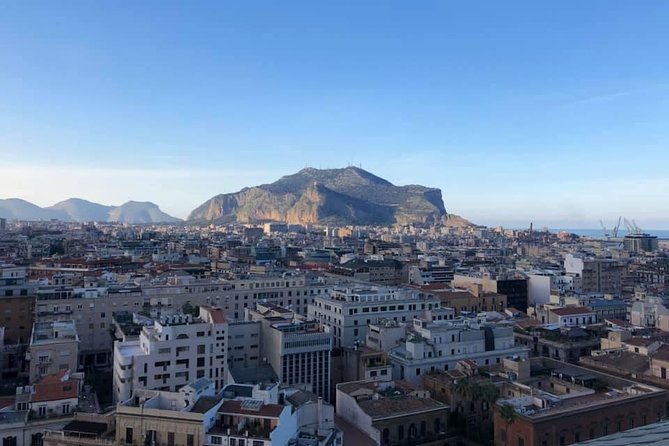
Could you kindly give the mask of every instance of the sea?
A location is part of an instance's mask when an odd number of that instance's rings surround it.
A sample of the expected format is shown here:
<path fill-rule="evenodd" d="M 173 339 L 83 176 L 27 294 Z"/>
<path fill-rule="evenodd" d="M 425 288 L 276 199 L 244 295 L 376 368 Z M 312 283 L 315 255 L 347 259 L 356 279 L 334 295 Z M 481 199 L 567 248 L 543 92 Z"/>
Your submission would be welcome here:
<path fill-rule="evenodd" d="M 556 233 L 564 231 L 576 234 L 580 236 L 592 237 L 601 238 L 605 237 L 605 232 L 601 229 L 555 229 L 551 228 L 550 231 Z M 660 239 L 669 239 L 669 230 L 644 230 L 644 234 L 645 233 L 656 236 Z M 618 237 L 623 238 L 627 233 L 627 231 L 621 229 L 618 233 Z"/>

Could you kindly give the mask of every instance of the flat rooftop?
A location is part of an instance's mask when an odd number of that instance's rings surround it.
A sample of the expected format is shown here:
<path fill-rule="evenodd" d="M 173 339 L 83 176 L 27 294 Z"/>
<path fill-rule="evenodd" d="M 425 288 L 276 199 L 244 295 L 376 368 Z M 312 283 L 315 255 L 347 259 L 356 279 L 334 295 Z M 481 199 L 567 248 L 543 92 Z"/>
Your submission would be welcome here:
<path fill-rule="evenodd" d="M 69 321 L 67 322 L 39 322 L 34 324 L 31 342 L 34 345 L 38 344 L 57 343 L 72 341 L 78 341 L 78 337 L 74 323 L 74 322 Z"/>

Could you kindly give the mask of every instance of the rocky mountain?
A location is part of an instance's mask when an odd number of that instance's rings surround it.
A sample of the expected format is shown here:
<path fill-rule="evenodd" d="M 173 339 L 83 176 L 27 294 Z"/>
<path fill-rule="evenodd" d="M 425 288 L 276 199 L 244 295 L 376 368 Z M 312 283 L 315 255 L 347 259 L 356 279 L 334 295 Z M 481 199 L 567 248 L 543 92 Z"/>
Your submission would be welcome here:
<path fill-rule="evenodd" d="M 285 176 L 273 183 L 243 189 L 239 192 L 217 195 L 191 212 L 187 220 L 199 222 L 221 222 L 254 223 L 270 221 L 282 221 L 294 224 L 355 224 L 360 225 L 379 224 L 438 223 L 447 215 L 439 189 L 416 185 L 397 186 L 360 168 L 349 167 L 341 169 L 324 169 L 306 168 L 292 175 Z"/>
<path fill-rule="evenodd" d="M 72 198 L 58 203 L 52 206 L 43 208 L 24 200 L 12 198 L 12 199 L 0 199 L 0 217 L 15 220 L 48 220 L 55 219 L 63 221 L 91 221 L 137 223 L 174 223 L 182 220 L 162 212 L 156 204 L 149 202 L 140 202 L 130 201 L 120 206 L 108 206 L 76 198 Z"/>

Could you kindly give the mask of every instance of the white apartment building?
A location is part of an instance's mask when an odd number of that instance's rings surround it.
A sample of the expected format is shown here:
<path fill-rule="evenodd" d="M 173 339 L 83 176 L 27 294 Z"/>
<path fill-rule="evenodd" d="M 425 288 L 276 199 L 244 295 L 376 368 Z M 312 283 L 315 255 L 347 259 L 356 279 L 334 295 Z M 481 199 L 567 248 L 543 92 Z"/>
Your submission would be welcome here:
<path fill-rule="evenodd" d="M 309 317 L 319 321 L 322 325 L 334 335 L 336 347 L 346 347 L 353 346 L 356 342 L 364 345 L 368 324 L 377 324 L 384 320 L 391 320 L 399 322 L 405 322 L 424 317 L 428 311 L 439 308 L 441 304 L 438 298 L 415 289 L 403 288 L 357 285 L 353 286 L 334 287 L 330 295 L 315 298 L 314 303 L 309 306 Z"/>
<path fill-rule="evenodd" d="M 124 401 L 131 397 L 133 391 L 138 389 L 176 391 L 188 383 L 201 378 L 206 378 L 212 381 L 218 390 L 224 386 L 227 374 L 227 348 L 228 322 L 222 309 L 210 307 L 200 307 L 200 318 L 194 318 L 190 315 L 178 314 L 170 316 L 163 316 L 150 327 L 143 327 L 139 339 L 124 342 L 116 341 L 114 347 L 113 384 L 116 401 Z"/>
<path fill-rule="evenodd" d="M 454 369 L 460 360 L 470 360 L 481 366 L 500 364 L 504 358 L 518 357 L 528 358 L 528 348 L 515 346 L 512 326 L 491 324 L 482 319 L 465 319 L 430 321 L 415 318 L 408 332 L 406 341 L 390 351 L 389 356 L 394 366 L 393 379 L 403 379 L 415 385 L 421 385 L 423 375 L 432 371 Z"/>

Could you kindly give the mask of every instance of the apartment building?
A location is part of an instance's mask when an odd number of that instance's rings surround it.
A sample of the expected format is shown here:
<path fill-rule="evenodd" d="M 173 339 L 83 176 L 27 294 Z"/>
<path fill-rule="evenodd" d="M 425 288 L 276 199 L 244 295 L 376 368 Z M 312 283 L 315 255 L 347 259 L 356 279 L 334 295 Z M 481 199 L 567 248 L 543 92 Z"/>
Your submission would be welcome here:
<path fill-rule="evenodd" d="M 515 345 L 512 326 L 489 323 L 483 318 L 428 321 L 430 320 L 416 318 L 408 330 L 406 340 L 390 351 L 389 357 L 393 365 L 393 378 L 407 381 L 416 386 L 420 385 L 425 374 L 438 370 L 447 370 L 455 368 L 460 360 L 470 360 L 481 366 L 499 364 L 506 358 L 528 358 L 528 351 L 526 347 Z"/>
<path fill-rule="evenodd" d="M 10 264 L 0 264 L 0 324 L 5 330 L 5 344 L 25 344 L 29 342 L 33 323 L 34 293 L 37 288 L 36 284 L 26 282 L 27 268 Z"/>
<path fill-rule="evenodd" d="M 255 309 L 247 311 L 247 318 L 252 321 L 259 321 L 261 329 L 261 353 L 263 360 L 270 364 L 277 375 L 282 385 L 303 388 L 327 400 L 330 400 L 331 370 L 331 351 L 333 347 L 333 338 L 331 333 L 322 330 L 318 322 L 301 317 L 293 312 L 270 304 L 257 304 Z"/>
<path fill-rule="evenodd" d="M 36 381 L 45 376 L 67 371 L 77 372 L 79 364 L 78 360 L 79 338 L 74 323 L 70 322 L 49 322 L 35 323 L 26 358 L 29 362 L 29 378 L 31 383 Z"/>
<path fill-rule="evenodd" d="M 81 364 L 89 366 L 106 366 L 112 362 L 111 352 L 114 340 L 110 328 L 113 323 L 112 313 L 121 311 L 141 312 L 154 317 L 179 311 L 186 303 L 192 306 L 211 305 L 223 309 L 229 321 L 244 321 L 244 309 L 254 307 L 256 302 L 268 302 L 291 309 L 306 316 L 308 304 L 317 296 L 326 295 L 332 287 L 317 278 L 304 274 L 283 273 L 263 275 L 228 281 L 197 280 L 190 277 L 173 278 L 166 284 L 119 285 L 83 288 L 61 286 L 43 287 L 36 292 L 35 320 L 40 322 L 66 320 L 74 320 L 81 340 Z"/>
<path fill-rule="evenodd" d="M 594 258 L 571 254 L 566 254 L 564 262 L 564 267 L 567 274 L 580 278 L 575 286 L 576 291 L 587 293 L 604 293 L 619 296 L 622 292 L 622 278 L 625 267 L 620 261 L 611 259 Z"/>
<path fill-rule="evenodd" d="M 117 341 L 114 345 L 113 381 L 115 400 L 118 402 L 128 400 L 136 389 L 176 391 L 195 379 L 206 378 L 212 381 L 217 389 L 221 389 L 225 383 L 227 374 L 227 350 L 228 322 L 224 312 L 219 308 L 202 306 L 198 318 L 183 314 L 159 317 L 152 326 L 143 327 L 138 339 L 123 342 Z"/>
<path fill-rule="evenodd" d="M 309 306 L 309 317 L 319 321 L 322 325 L 334 335 L 336 347 L 354 346 L 356 342 L 364 343 L 367 333 L 367 326 L 386 320 L 391 320 L 402 322 L 425 316 L 426 312 L 440 307 L 440 300 L 430 294 L 408 288 L 382 287 L 359 285 L 334 286 L 329 296 L 316 297 L 313 304 Z"/>

